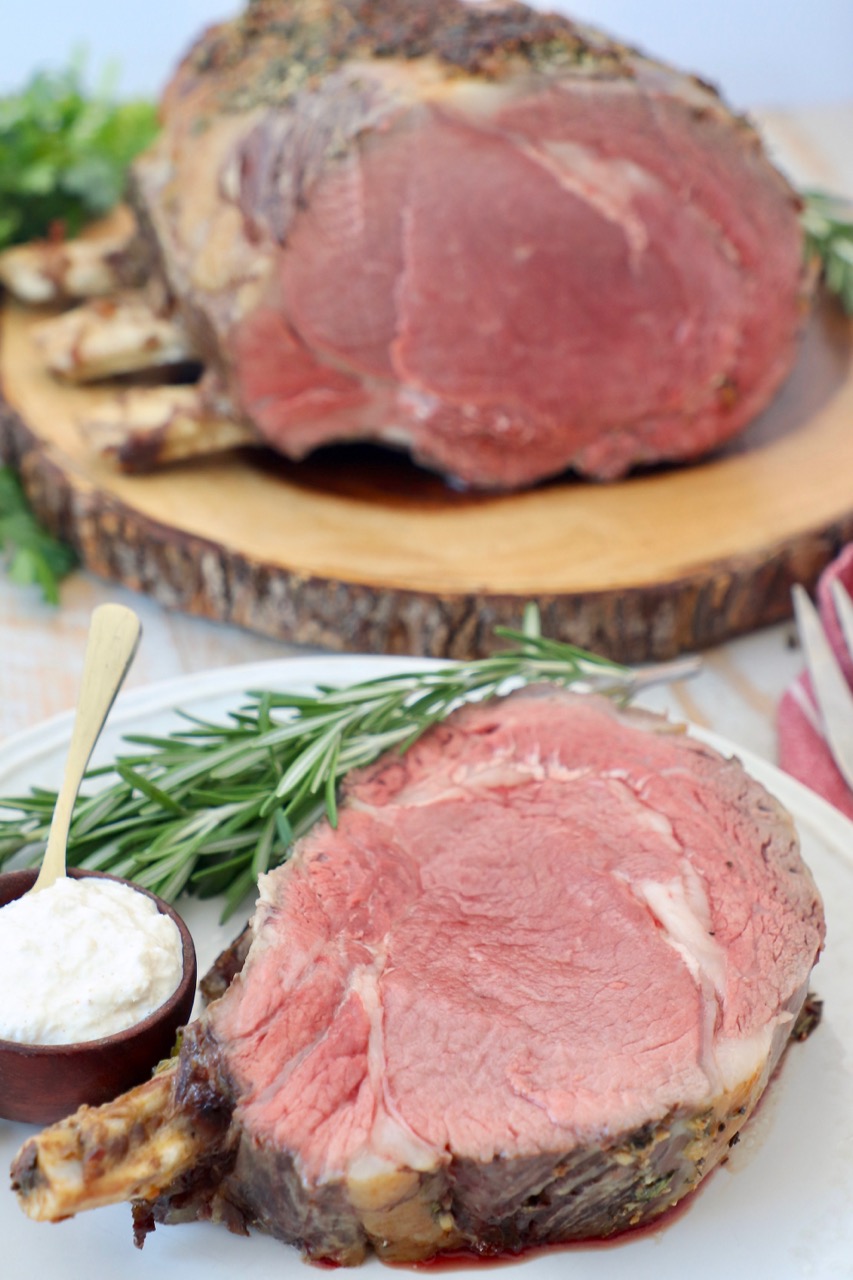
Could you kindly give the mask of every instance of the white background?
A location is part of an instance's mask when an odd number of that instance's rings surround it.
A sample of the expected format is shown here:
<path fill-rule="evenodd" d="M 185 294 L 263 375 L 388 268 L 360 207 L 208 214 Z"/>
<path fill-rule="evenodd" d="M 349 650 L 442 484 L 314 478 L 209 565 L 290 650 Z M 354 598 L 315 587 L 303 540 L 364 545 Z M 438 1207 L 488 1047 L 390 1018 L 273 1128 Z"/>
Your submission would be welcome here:
<path fill-rule="evenodd" d="M 853 99 L 853 0 L 553 0 L 547 7 L 560 8 L 703 76 L 719 86 L 735 107 L 770 106 L 807 106 Z M 120 90 L 125 94 L 156 94 L 182 51 L 206 23 L 240 10 L 239 0 L 69 0 L 0 0 L 3 36 L 0 45 L 0 93 L 17 89 L 36 65 L 62 66 L 75 47 L 86 46 L 91 70 L 99 71 L 110 58 L 120 64 Z"/>

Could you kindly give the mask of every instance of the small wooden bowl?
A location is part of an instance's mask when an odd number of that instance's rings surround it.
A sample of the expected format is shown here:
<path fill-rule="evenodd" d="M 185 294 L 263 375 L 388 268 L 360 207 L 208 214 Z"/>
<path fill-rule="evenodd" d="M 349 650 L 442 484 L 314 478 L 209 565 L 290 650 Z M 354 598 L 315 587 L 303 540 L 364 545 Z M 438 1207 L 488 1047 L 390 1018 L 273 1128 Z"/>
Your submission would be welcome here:
<path fill-rule="evenodd" d="M 172 1052 L 179 1028 L 189 1021 L 195 995 L 197 972 L 196 952 L 188 928 L 171 906 L 149 891 L 131 883 L 132 888 L 152 899 L 160 911 L 174 919 L 182 938 L 183 972 L 179 986 L 166 1002 L 143 1021 L 123 1031 L 96 1040 L 60 1045 L 31 1045 L 0 1039 L 0 1117 L 45 1126 L 73 1113 L 81 1104 L 100 1105 L 148 1078 L 154 1066 Z M 37 868 L 0 874 L 0 907 L 21 896 L 35 883 Z M 73 878 L 96 877 L 131 884 L 115 876 L 69 868 L 68 875 Z"/>

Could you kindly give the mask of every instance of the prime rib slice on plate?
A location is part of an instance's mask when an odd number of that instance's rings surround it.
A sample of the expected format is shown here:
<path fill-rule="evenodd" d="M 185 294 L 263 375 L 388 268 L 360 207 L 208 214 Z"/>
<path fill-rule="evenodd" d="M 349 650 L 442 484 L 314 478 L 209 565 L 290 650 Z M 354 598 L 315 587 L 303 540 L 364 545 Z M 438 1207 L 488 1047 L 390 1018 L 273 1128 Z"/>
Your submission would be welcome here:
<path fill-rule="evenodd" d="M 693 1189 L 721 1158 L 759 1099 L 787 1042 L 823 941 L 822 907 L 788 814 L 744 769 L 650 713 L 621 710 L 605 699 L 543 686 L 461 709 L 403 755 L 389 755 L 350 779 L 336 830 L 323 821 L 300 842 L 290 863 L 262 878 L 248 955 L 240 975 L 186 1032 L 178 1061 L 140 1089 L 97 1111 L 85 1110 L 25 1145 L 13 1175 L 25 1209 L 50 1219 L 111 1200 L 134 1198 L 140 1235 L 157 1222 L 213 1217 L 239 1230 L 254 1225 L 299 1246 L 312 1258 L 353 1264 L 371 1248 L 389 1260 L 416 1260 L 461 1248 L 491 1255 L 545 1243 L 612 1234 L 653 1218 Z"/>

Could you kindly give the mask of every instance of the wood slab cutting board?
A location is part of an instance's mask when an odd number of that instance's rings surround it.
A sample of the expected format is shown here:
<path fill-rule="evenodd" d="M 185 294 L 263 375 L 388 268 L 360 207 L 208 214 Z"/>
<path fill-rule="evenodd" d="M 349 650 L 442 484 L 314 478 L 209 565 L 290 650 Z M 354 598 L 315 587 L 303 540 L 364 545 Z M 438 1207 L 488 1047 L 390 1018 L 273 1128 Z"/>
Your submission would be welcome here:
<path fill-rule="evenodd" d="M 514 496 L 460 494 L 398 457 L 370 448 L 335 449 L 303 464 L 289 464 L 264 450 L 238 452 L 144 476 L 121 475 L 89 451 L 76 426 L 84 410 L 110 392 L 64 386 L 44 372 L 28 331 L 43 315 L 7 301 L 0 317 L 0 381 L 3 396 L 0 453 L 18 465 L 38 516 L 77 547 L 85 565 L 98 574 L 149 594 L 168 607 L 227 621 L 287 641 L 344 650 L 474 656 L 492 649 L 494 624 L 518 625 L 526 601 L 538 601 L 546 632 L 629 662 L 664 658 L 712 644 L 788 616 L 791 582 L 813 584 L 820 570 L 853 533 L 853 326 L 830 304 L 819 307 L 806 331 L 797 368 L 775 404 L 740 440 L 701 466 L 659 470 L 606 486 L 566 478 Z"/>

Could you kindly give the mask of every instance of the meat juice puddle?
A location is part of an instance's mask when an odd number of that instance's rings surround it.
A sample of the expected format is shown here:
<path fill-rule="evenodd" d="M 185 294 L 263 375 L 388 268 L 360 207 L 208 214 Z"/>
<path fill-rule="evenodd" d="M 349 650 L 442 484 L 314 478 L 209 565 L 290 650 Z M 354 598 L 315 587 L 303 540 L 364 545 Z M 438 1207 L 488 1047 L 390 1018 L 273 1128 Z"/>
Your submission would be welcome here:
<path fill-rule="evenodd" d="M 343 444 L 326 446 L 298 462 L 286 458 L 272 451 L 244 451 L 246 464 L 262 469 L 265 477 L 272 476 L 303 491 L 397 508 L 419 507 L 425 509 L 460 508 L 493 500 L 503 495 L 455 487 L 437 474 L 421 468 L 401 453 L 372 444 Z"/>
<path fill-rule="evenodd" d="M 240 452 L 245 465 L 260 470 L 268 480 L 270 476 L 305 492 L 396 508 L 432 510 L 455 510 L 503 501 L 513 501 L 514 491 L 467 488 L 422 467 L 402 453 L 375 443 L 326 445 L 304 459 L 294 461 L 269 449 L 250 448 Z M 575 485 L 586 487 L 593 483 L 568 471 L 524 488 L 521 493 L 546 492 L 551 488 Z M 678 469 L 665 463 L 637 470 L 638 477 L 661 474 Z M 619 483 L 631 484 L 631 477 Z"/>

